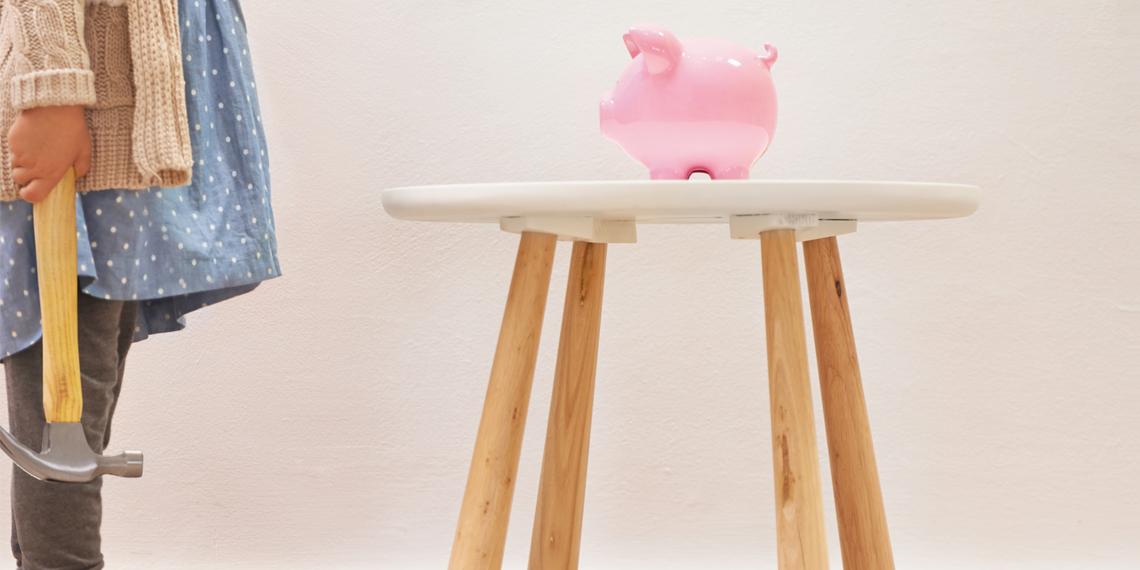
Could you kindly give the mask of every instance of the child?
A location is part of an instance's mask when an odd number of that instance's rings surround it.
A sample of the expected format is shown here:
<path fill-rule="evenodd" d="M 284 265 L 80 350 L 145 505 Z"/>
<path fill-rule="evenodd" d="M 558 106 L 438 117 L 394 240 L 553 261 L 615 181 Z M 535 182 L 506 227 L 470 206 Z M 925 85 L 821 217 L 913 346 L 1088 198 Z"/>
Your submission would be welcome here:
<path fill-rule="evenodd" d="M 132 342 L 152 334 L 180 330 L 185 313 L 251 291 L 259 282 L 279 275 L 266 149 L 240 0 L 0 0 L 0 134 L 0 220 L 0 352 L 7 380 L 10 430 L 26 445 L 38 450 L 43 426 L 39 314 L 31 203 L 44 198 L 70 167 L 80 175 L 77 209 L 79 236 L 79 333 L 84 404 L 83 423 L 91 448 L 98 454 L 108 443 L 112 417 L 122 384 L 125 358 Z M 15 468 L 12 486 L 13 552 L 21 569 L 102 569 L 100 480 L 87 484 L 43 483 Z"/>

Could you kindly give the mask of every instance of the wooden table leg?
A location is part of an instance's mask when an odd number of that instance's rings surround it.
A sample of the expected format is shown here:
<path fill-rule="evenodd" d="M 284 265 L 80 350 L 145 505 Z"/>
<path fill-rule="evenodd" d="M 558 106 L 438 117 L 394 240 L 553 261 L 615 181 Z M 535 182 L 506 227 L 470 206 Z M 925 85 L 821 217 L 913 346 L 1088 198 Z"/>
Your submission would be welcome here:
<path fill-rule="evenodd" d="M 541 479 L 531 545 L 529 569 L 533 570 L 576 569 L 578 564 L 598 348 L 607 250 L 607 244 L 576 242 L 573 248 L 544 454 Z"/>
<path fill-rule="evenodd" d="M 893 558 L 872 442 L 838 247 L 835 237 L 804 242 L 803 246 L 829 451 L 833 487 L 845 570 L 888 570 L 894 568 Z"/>
<path fill-rule="evenodd" d="M 524 232 L 521 238 L 491 373 L 449 565 L 452 570 L 496 569 L 501 567 L 507 528 L 542 326 L 557 236 Z"/>
<path fill-rule="evenodd" d="M 799 569 L 812 570 L 827 569 L 828 561 L 822 507 L 822 501 L 810 382 L 807 367 L 806 342 L 798 270 L 795 234 L 794 230 L 772 230 L 761 234 L 765 310 L 776 501 L 778 563 L 781 570 Z"/>

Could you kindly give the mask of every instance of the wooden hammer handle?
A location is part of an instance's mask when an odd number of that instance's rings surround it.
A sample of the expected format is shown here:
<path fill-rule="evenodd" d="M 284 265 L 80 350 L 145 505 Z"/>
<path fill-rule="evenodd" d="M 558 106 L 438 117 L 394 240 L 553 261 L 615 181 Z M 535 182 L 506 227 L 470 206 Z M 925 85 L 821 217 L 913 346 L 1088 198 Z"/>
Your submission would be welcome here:
<path fill-rule="evenodd" d="M 47 197 L 33 207 L 38 280 L 43 332 L 43 401 L 46 420 L 51 423 L 80 422 L 83 408 L 78 343 L 77 307 L 78 297 L 76 214 L 76 182 L 74 170 L 69 169 L 64 178 Z"/>

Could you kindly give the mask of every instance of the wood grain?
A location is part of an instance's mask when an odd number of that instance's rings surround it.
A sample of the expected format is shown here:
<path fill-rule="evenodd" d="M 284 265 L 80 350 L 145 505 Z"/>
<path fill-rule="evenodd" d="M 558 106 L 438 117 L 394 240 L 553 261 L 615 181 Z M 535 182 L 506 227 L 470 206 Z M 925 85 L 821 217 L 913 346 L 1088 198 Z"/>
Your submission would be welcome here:
<path fill-rule="evenodd" d="M 840 257 L 836 237 L 804 242 L 803 246 L 828 444 L 832 479 L 845 570 L 887 570 L 895 568 L 877 469 Z"/>
<path fill-rule="evenodd" d="M 778 564 L 782 570 L 823 570 L 828 566 L 817 449 L 806 350 L 806 344 L 794 230 L 776 230 L 762 233 L 761 241 L 766 326 L 776 503 Z"/>
<path fill-rule="evenodd" d="M 77 305 L 78 301 L 75 173 L 70 169 L 63 180 L 44 200 L 33 207 L 35 244 L 43 333 L 43 404 L 47 421 L 53 423 L 72 423 L 81 421 L 83 403 L 78 344 Z"/>
<path fill-rule="evenodd" d="M 504 547 L 524 430 L 556 245 L 556 236 L 529 232 L 522 234 L 479 427 L 449 566 L 453 570 L 496 569 L 501 567 Z"/>
<path fill-rule="evenodd" d="M 573 248 L 545 447 L 536 513 L 533 530 L 529 566 L 530 570 L 576 569 L 578 565 L 599 338 L 607 248 L 606 244 L 577 242 Z"/>

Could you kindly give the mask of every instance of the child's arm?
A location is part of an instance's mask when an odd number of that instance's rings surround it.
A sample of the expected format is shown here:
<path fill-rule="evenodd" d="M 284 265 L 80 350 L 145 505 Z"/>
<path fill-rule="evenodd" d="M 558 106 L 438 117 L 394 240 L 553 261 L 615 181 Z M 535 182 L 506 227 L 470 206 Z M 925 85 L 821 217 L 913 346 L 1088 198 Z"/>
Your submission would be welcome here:
<path fill-rule="evenodd" d="M 91 143 L 83 107 L 95 104 L 94 78 L 82 33 L 85 9 L 83 0 L 3 0 L 9 26 L 2 33 L 12 34 L 14 77 L 10 86 L 0 86 L 11 89 L 13 107 L 20 112 L 8 134 L 12 155 L 13 179 L 21 186 L 20 197 L 33 202 L 42 200 L 63 177 L 68 168 L 75 167 L 78 176 L 83 176 L 90 167 Z"/>

